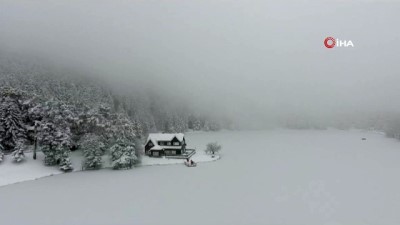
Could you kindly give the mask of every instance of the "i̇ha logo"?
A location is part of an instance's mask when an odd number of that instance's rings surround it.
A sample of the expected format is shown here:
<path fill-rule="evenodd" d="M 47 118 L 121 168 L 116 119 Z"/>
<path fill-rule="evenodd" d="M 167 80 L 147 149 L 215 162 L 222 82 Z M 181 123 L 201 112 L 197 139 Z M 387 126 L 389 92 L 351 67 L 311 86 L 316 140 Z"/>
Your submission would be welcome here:
<path fill-rule="evenodd" d="M 352 41 L 350 40 L 344 40 L 336 39 L 332 37 L 328 37 L 324 39 L 324 44 L 326 48 L 341 47 L 354 47 L 354 45 Z"/>

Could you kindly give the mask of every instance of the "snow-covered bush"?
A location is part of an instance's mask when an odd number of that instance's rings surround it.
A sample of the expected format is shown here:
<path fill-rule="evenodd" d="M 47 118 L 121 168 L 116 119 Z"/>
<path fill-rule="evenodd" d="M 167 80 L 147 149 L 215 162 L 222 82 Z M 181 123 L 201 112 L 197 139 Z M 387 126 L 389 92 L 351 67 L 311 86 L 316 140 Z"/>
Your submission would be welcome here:
<path fill-rule="evenodd" d="M 137 159 L 136 155 L 135 154 L 135 148 L 133 144 L 120 140 L 119 140 L 110 148 L 111 158 L 112 168 L 115 169 L 127 169 L 132 168 Z"/>
<path fill-rule="evenodd" d="M 102 157 L 104 153 L 105 149 L 105 146 L 103 142 L 99 136 L 93 134 L 89 134 L 82 137 L 83 141 L 81 142 L 80 147 L 83 151 L 83 154 L 85 158 L 83 162 L 83 168 L 88 169 L 100 169 L 102 166 Z"/>
<path fill-rule="evenodd" d="M 11 153 L 13 154 L 11 154 L 14 161 L 19 163 L 20 162 L 23 160 L 24 160 L 25 156 L 24 151 L 24 147 L 22 143 L 17 143 L 17 147 L 16 145 L 15 150 Z"/>
<path fill-rule="evenodd" d="M 222 148 L 223 147 L 216 142 L 211 142 L 213 143 L 208 143 L 206 147 L 205 151 L 207 154 L 211 154 L 215 155 L 214 154 L 219 152 Z"/>
<path fill-rule="evenodd" d="M 72 164 L 70 158 L 69 159 L 70 153 L 71 152 L 69 146 L 70 145 L 61 144 L 56 147 L 55 156 L 56 164 L 58 164 L 60 169 L 63 171 L 67 172 L 73 170 Z"/>
<path fill-rule="evenodd" d="M 61 157 L 59 166 L 60 170 L 65 171 L 63 172 L 68 172 L 73 170 L 73 167 L 71 161 L 69 157 L 69 154 L 66 152 L 64 152 Z"/>

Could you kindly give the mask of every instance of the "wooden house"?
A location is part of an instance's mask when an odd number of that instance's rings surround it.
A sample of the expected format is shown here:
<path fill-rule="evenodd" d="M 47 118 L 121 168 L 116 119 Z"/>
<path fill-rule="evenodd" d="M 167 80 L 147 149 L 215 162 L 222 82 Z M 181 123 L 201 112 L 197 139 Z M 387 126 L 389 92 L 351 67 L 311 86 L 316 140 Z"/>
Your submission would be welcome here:
<path fill-rule="evenodd" d="M 180 155 L 186 152 L 186 144 L 184 134 L 180 133 L 150 133 L 145 144 L 145 154 L 151 156 L 157 157 L 164 156 L 169 156 Z"/>

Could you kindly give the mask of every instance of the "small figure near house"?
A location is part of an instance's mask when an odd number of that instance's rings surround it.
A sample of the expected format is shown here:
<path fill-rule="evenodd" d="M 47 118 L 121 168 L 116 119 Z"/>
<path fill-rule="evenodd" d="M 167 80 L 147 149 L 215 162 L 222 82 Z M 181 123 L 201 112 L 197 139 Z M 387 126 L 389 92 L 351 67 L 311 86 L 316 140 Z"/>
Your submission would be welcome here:
<path fill-rule="evenodd" d="M 189 167 L 194 167 L 198 165 L 194 162 L 194 161 L 190 159 L 190 160 L 187 158 L 184 163 L 185 165 Z"/>

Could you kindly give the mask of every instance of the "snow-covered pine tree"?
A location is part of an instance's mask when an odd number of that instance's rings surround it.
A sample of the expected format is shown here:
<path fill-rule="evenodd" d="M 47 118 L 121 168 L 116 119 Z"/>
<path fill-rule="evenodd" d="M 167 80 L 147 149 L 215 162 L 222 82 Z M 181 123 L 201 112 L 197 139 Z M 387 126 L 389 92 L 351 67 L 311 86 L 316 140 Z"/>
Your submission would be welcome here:
<path fill-rule="evenodd" d="M 99 114 L 103 116 L 103 117 L 107 119 L 110 118 L 111 110 L 109 106 L 103 104 L 99 106 Z"/>
<path fill-rule="evenodd" d="M 42 147 L 42 152 L 43 152 L 45 156 L 44 163 L 46 166 L 52 166 L 57 164 L 56 155 L 56 150 L 57 144 L 55 140 L 55 136 L 54 135 L 56 131 L 55 126 L 54 124 L 50 122 L 45 122 L 47 123 L 42 123 L 40 128 L 39 135 L 39 140 Z"/>
<path fill-rule="evenodd" d="M 20 162 L 24 160 L 25 156 L 24 151 L 24 147 L 23 143 L 19 142 L 18 142 L 11 155 L 12 155 L 12 157 L 14 161 L 19 163 Z"/>
<path fill-rule="evenodd" d="M 103 142 L 100 137 L 94 134 L 88 134 L 81 138 L 83 139 L 80 144 L 80 148 L 83 150 L 83 154 L 85 158 L 83 162 L 83 168 L 86 169 L 100 169 L 102 166 L 102 157 L 104 153 L 105 149 L 105 146 Z"/>
<path fill-rule="evenodd" d="M 175 114 L 172 118 L 172 123 L 173 125 L 171 131 L 174 132 L 180 132 L 178 133 L 185 132 L 188 128 L 188 122 L 187 118 L 183 115 L 181 115 Z"/>
<path fill-rule="evenodd" d="M 143 127 L 141 123 L 138 119 L 134 119 L 132 123 L 133 123 L 133 128 L 135 131 L 135 135 L 137 138 L 141 138 L 144 134 L 143 131 Z"/>
<path fill-rule="evenodd" d="M 202 129 L 202 124 L 200 120 L 198 115 L 192 114 L 190 116 L 189 114 L 188 121 L 188 128 L 193 130 L 198 131 Z"/>
<path fill-rule="evenodd" d="M 0 133 L 0 142 L 3 146 L 5 152 L 9 152 L 13 151 L 16 146 L 18 142 L 26 142 L 27 133 L 21 108 L 20 99 L 22 98 L 22 94 L 17 91 L 13 89 L 9 88 L 10 89 L 3 89 L 0 93 Z"/>
<path fill-rule="evenodd" d="M 197 131 L 201 130 L 202 126 L 201 128 L 201 121 L 197 118 L 195 118 L 193 122 L 193 130 Z"/>
<path fill-rule="evenodd" d="M 47 122 L 41 127 L 39 135 L 39 140 L 42 147 L 42 151 L 45 156 L 44 164 L 48 166 L 52 166 L 56 165 L 60 163 L 62 158 L 65 154 L 69 155 L 70 151 L 71 139 L 69 129 L 64 130 L 62 129 L 57 129 L 53 123 Z"/>
<path fill-rule="evenodd" d="M 44 103 L 39 111 L 43 114 L 42 120 L 40 122 L 36 121 L 36 124 L 39 124 L 38 132 L 37 130 L 39 143 L 42 145 L 42 151 L 45 155 L 45 165 L 51 166 L 59 164 L 63 161 L 67 161 L 70 159 L 67 159 L 70 153 L 71 140 L 72 133 L 71 135 L 70 127 L 76 122 L 76 117 L 73 111 L 69 106 L 57 101 L 53 99 Z M 68 169 L 64 164 L 62 167 Z"/>
<path fill-rule="evenodd" d="M 65 171 L 63 172 L 68 172 L 73 170 L 73 167 L 71 161 L 69 157 L 69 153 L 66 151 L 61 151 L 64 153 L 61 155 L 60 164 L 60 170 Z"/>
<path fill-rule="evenodd" d="M 164 123 L 163 132 L 170 133 L 176 132 L 175 131 L 174 121 L 172 116 L 168 116 L 165 120 Z"/>
<path fill-rule="evenodd" d="M 4 159 L 4 155 L 3 151 L 4 149 L 2 145 L 0 143 L 0 164 Z"/>
<path fill-rule="evenodd" d="M 69 156 L 70 156 L 70 152 L 71 140 L 69 129 L 68 128 L 64 130 L 63 129 L 59 129 L 55 134 L 55 138 L 54 140 L 56 144 L 56 151 L 55 157 L 56 161 L 59 165 L 61 170 L 65 171 L 69 171 L 73 169 Z"/>
<path fill-rule="evenodd" d="M 126 115 L 117 113 L 119 114 L 113 114 L 111 119 L 109 121 L 109 125 L 108 123 L 107 128 L 105 131 L 107 135 L 107 139 L 109 140 L 109 143 L 114 143 L 117 139 L 122 140 L 126 142 L 134 143 L 136 136 L 136 132 L 135 127 L 133 123 Z"/>
<path fill-rule="evenodd" d="M 112 168 L 117 170 L 122 169 L 127 169 L 132 168 L 137 159 L 136 155 L 135 154 L 135 149 L 134 145 L 126 142 L 120 139 L 110 148 L 111 158 Z"/>

